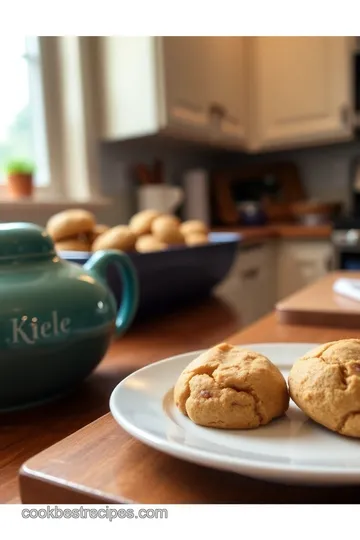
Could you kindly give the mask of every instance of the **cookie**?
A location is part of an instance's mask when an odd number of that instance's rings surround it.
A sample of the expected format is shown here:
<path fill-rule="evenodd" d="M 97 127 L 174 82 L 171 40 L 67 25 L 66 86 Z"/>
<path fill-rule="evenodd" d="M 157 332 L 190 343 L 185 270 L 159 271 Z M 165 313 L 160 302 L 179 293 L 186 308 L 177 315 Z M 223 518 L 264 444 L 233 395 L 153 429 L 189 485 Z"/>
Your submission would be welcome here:
<path fill-rule="evenodd" d="M 189 220 L 184 222 L 180 225 L 180 229 L 184 236 L 192 234 L 200 234 L 207 235 L 209 231 L 207 225 L 203 222 L 199 220 Z"/>
<path fill-rule="evenodd" d="M 180 220 L 176 217 L 171 215 L 164 215 L 159 217 L 154 220 L 151 227 L 152 233 L 158 240 L 165 243 L 169 245 L 181 245 L 185 243 L 184 237 L 179 228 L 180 224 Z"/>
<path fill-rule="evenodd" d="M 135 247 L 136 251 L 143 253 L 157 251 L 161 251 L 167 249 L 168 245 L 160 241 L 150 234 L 144 235 L 138 238 L 136 242 Z"/>
<path fill-rule="evenodd" d="M 135 234 L 131 231 L 129 227 L 124 225 L 118 225 L 110 229 L 99 236 L 95 240 L 92 246 L 92 251 L 104 250 L 109 249 L 117 249 L 123 251 L 132 251 L 135 246 L 136 238 Z"/>
<path fill-rule="evenodd" d="M 223 343 L 214 347 L 202 354 L 188 365 L 181 374 L 174 388 L 174 400 L 176 405 L 183 414 L 187 416 L 195 423 L 203 426 L 227 429 L 249 429 L 268 424 L 272 419 L 282 416 L 289 407 L 289 397 L 286 382 L 278 368 L 265 357 L 259 353 L 232 346 L 227 343 Z"/>
<path fill-rule="evenodd" d="M 81 234 L 91 233 L 96 224 L 94 215 L 90 212 L 80 209 L 70 209 L 53 215 L 48 221 L 46 227 L 47 231 L 54 241 L 76 237 Z"/>
<path fill-rule="evenodd" d="M 139 212 L 132 217 L 129 222 L 129 226 L 133 233 L 137 236 L 148 234 L 151 232 L 151 227 L 154 220 L 161 215 L 159 211 L 149 209 Z"/>
<path fill-rule="evenodd" d="M 335 432 L 352 437 L 360 437 L 360 339 L 344 339 L 338 341 L 330 342 L 313 349 L 294 363 L 288 378 L 290 394 L 293 400 L 304 413 L 316 422 Z"/>
<path fill-rule="evenodd" d="M 96 224 L 94 228 L 90 234 L 90 241 L 93 242 L 94 242 L 96 238 L 102 234 L 110 229 L 110 227 L 104 224 Z"/>
<path fill-rule="evenodd" d="M 188 233 L 185 237 L 185 241 L 186 245 L 191 246 L 195 246 L 208 244 L 209 243 L 209 239 L 207 235 L 207 234 L 202 233 L 198 232 L 199 233 L 193 232 L 195 233 Z"/>
<path fill-rule="evenodd" d="M 55 242 L 55 248 L 57 252 L 62 251 L 74 251 L 91 252 L 91 246 L 90 242 L 85 239 L 75 238 L 67 238 L 69 239 L 60 240 L 57 242 Z"/>

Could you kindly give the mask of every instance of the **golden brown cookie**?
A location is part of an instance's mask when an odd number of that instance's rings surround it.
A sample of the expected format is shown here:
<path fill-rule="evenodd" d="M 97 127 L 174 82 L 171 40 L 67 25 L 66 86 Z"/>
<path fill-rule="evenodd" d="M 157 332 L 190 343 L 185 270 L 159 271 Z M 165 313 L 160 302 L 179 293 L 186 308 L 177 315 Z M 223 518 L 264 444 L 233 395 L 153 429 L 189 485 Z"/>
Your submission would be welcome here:
<path fill-rule="evenodd" d="M 152 234 L 160 241 L 165 243 L 169 245 L 180 245 L 184 244 L 185 240 L 183 235 L 180 230 L 180 221 L 177 217 L 170 215 L 164 215 L 155 219 L 152 224 Z"/>
<path fill-rule="evenodd" d="M 130 230 L 128 226 L 123 225 L 119 225 L 112 228 L 102 234 L 96 238 L 92 246 L 92 251 L 104 250 L 109 249 L 117 249 L 123 251 L 130 251 L 134 250 L 136 239 L 135 234 Z"/>
<path fill-rule="evenodd" d="M 149 209 L 139 212 L 132 217 L 129 222 L 129 226 L 133 233 L 137 236 L 151 233 L 151 227 L 154 220 L 161 215 L 159 211 Z"/>
<path fill-rule="evenodd" d="M 209 231 L 207 225 L 203 222 L 199 220 L 189 220 L 184 222 L 180 225 L 180 229 L 182 233 L 186 236 L 190 234 L 202 234 L 207 236 Z"/>
<path fill-rule="evenodd" d="M 59 240 L 75 237 L 81 234 L 91 233 L 94 228 L 96 223 L 94 215 L 90 212 L 80 209 L 70 209 L 53 215 L 48 221 L 46 227 L 47 231 L 56 243 Z"/>
<path fill-rule="evenodd" d="M 207 234 L 202 233 L 198 233 L 194 232 L 196 233 L 189 233 L 185 235 L 185 241 L 186 245 L 191 246 L 195 246 L 208 244 L 209 243 L 209 239 Z"/>
<path fill-rule="evenodd" d="M 138 238 L 136 242 L 135 247 L 136 251 L 143 253 L 157 251 L 162 251 L 168 248 L 168 245 L 160 241 L 150 234 L 144 235 Z"/>
<path fill-rule="evenodd" d="M 288 408 L 289 398 L 286 382 L 279 369 L 261 354 L 236 347 L 224 343 L 214 347 L 202 354 L 188 365 L 180 376 L 175 386 L 174 393 L 175 403 L 181 412 L 186 415 L 195 423 L 203 426 L 230 429 L 241 429 L 256 428 L 262 425 L 268 424 L 271 420 L 284 414 Z"/>
<path fill-rule="evenodd" d="M 91 246 L 90 242 L 86 241 L 86 239 L 74 238 L 70 238 L 68 239 L 60 240 L 55 243 L 55 248 L 57 252 L 62 251 L 76 251 L 91 252 Z"/>
<path fill-rule="evenodd" d="M 103 224 L 96 224 L 93 230 L 90 234 L 90 238 L 91 242 L 94 242 L 96 238 L 102 234 L 110 229 L 111 228 L 107 225 Z"/>
<path fill-rule="evenodd" d="M 306 355 L 295 362 L 290 372 L 288 380 L 291 398 L 299 407 L 306 414 L 316 422 L 343 435 L 354 437 L 360 437 L 360 339 L 344 339 L 338 341 L 330 342 L 309 351 Z"/>

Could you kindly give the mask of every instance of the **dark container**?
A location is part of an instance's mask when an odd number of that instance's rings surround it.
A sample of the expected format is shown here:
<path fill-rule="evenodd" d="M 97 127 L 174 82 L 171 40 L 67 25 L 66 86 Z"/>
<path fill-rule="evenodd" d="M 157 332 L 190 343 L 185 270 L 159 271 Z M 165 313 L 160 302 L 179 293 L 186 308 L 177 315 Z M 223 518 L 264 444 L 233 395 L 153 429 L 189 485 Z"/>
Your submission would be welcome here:
<path fill-rule="evenodd" d="M 137 271 L 140 285 L 140 300 L 136 320 L 145 319 L 161 314 L 169 313 L 182 306 L 195 302 L 210 295 L 212 289 L 225 278 L 231 267 L 234 260 L 241 235 L 234 233 L 210 233 L 210 244 L 192 247 L 179 247 L 160 252 L 142 253 L 128 253 Z M 119 305 L 121 298 L 122 284 L 115 269 L 110 266 L 108 273 L 108 283 Z M 58 254 L 64 259 L 83 265 L 89 258 L 91 254 L 79 252 L 62 252 Z"/>

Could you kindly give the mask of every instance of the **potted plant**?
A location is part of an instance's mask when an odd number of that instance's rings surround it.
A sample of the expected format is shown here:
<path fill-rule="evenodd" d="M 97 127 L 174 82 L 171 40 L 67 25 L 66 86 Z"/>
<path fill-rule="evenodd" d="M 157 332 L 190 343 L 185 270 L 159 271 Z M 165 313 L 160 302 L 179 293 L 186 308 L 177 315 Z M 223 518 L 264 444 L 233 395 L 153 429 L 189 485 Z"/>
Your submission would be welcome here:
<path fill-rule="evenodd" d="M 17 199 L 31 197 L 33 192 L 33 179 L 35 168 L 32 163 L 24 160 L 12 160 L 7 163 L 6 168 L 7 183 L 9 194 L 10 192 L 11 197 Z"/>

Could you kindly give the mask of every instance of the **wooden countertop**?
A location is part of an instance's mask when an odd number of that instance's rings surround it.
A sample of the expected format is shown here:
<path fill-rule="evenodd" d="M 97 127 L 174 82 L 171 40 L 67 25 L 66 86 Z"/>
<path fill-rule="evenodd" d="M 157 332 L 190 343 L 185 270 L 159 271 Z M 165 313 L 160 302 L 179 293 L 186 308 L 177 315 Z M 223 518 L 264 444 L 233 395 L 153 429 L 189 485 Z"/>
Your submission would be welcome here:
<path fill-rule="evenodd" d="M 237 232 L 243 236 L 242 241 L 248 243 L 278 238 L 283 239 L 304 239 L 323 240 L 330 239 L 332 229 L 331 225 L 306 226 L 294 224 L 271 224 L 267 225 L 254 227 L 229 226 L 212 228 L 212 232 Z"/>
<path fill-rule="evenodd" d="M 277 303 L 275 307 L 279 321 L 288 324 L 318 324 L 340 328 L 342 327 L 358 329 L 360 318 L 360 302 L 336 293 L 333 289 L 334 282 L 340 278 L 345 278 L 360 279 L 360 272 L 337 271 L 331 272 L 281 301 Z"/>
<path fill-rule="evenodd" d="M 284 486 L 210 469 L 185 462 L 149 448 L 131 437 L 114 422 L 112 415 L 108 414 L 28 461 L 21 474 L 21 490 L 23 502 L 30 504 L 67 504 L 131 502 L 142 504 L 201 503 L 358 503 L 360 499 L 358 486 L 340 487 L 328 487 Z M 227 341 L 234 344 L 265 342 L 324 342 L 349 337 L 358 337 L 358 331 L 354 330 L 319 327 L 280 325 L 273 313 L 251 326 L 232 335 Z M 159 354 L 152 349 L 149 357 L 143 355 L 136 363 L 155 359 Z M 213 345 L 218 341 L 219 333 L 212 340 Z M 172 347 L 169 340 L 167 347 L 169 353 Z M 175 343 L 172 352 L 179 351 Z M 188 342 L 181 349 L 188 350 Z"/>
<path fill-rule="evenodd" d="M 241 324 L 237 315 L 225 304 L 218 300 L 210 299 L 199 305 L 190 307 L 147 323 L 143 323 L 133 327 L 122 339 L 113 343 L 106 356 L 96 370 L 80 387 L 77 392 L 51 404 L 25 411 L 0 415 L 0 503 L 19 502 L 18 479 L 18 471 L 23 462 L 39 452 L 74 432 L 108 412 L 110 394 L 119 381 L 131 372 L 144 365 L 161 359 L 170 355 L 209 346 L 237 330 Z"/>

